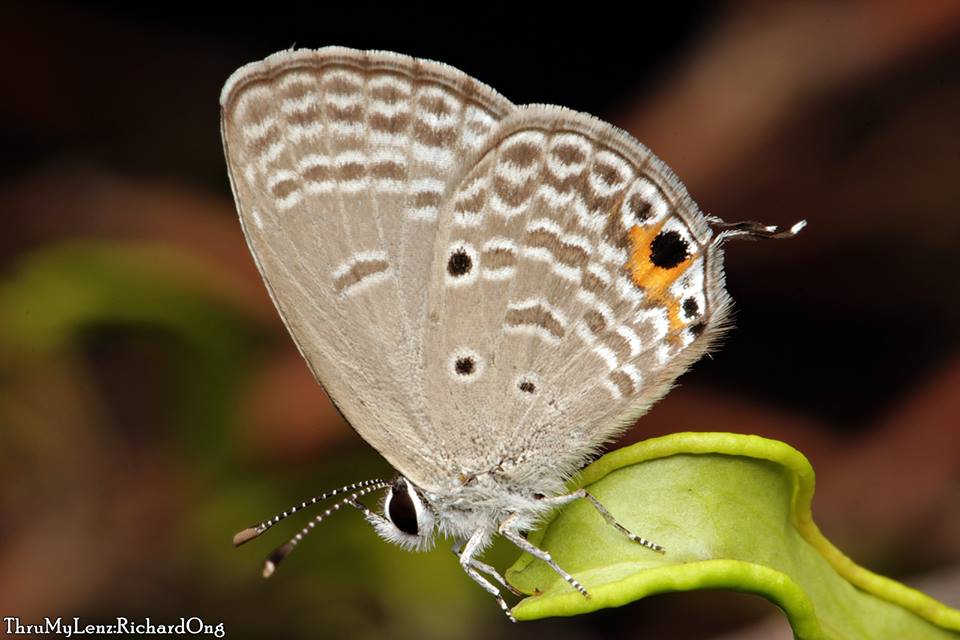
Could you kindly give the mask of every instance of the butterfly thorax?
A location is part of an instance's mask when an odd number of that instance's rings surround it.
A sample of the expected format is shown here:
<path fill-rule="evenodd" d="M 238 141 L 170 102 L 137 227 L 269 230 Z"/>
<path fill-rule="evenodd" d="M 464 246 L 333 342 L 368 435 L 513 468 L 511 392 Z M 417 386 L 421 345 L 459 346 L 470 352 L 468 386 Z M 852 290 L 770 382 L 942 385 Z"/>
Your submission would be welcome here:
<path fill-rule="evenodd" d="M 486 530 L 492 535 L 496 533 L 499 525 L 511 516 L 516 516 L 516 520 L 522 523 L 522 529 L 531 529 L 553 509 L 544 499 L 563 492 L 563 482 L 558 480 L 548 480 L 535 491 L 531 491 L 529 484 L 511 482 L 511 477 L 501 471 L 474 475 L 444 491 L 436 492 L 424 492 L 424 496 L 437 515 L 439 532 L 454 539 L 465 539 L 479 530 Z"/>

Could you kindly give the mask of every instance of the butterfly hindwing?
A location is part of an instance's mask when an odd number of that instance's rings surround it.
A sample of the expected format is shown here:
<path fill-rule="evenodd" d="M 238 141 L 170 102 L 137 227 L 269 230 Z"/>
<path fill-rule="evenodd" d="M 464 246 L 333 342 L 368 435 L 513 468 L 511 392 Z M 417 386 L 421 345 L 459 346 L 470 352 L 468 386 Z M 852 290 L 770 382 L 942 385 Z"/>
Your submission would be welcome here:
<path fill-rule="evenodd" d="M 706 350 L 723 325 L 729 302 L 723 287 L 722 253 L 705 219 L 673 173 L 650 151 L 623 132 L 592 117 L 557 107 L 521 107 L 501 123 L 495 137 L 476 156 L 442 212 L 433 267 L 425 343 L 427 398 L 444 438 L 460 444 L 463 475 L 513 467 L 516 474 L 572 472 L 592 451 L 618 433 L 668 390 L 674 379 Z"/>
<path fill-rule="evenodd" d="M 485 145 L 499 120 L 515 108 L 504 97 L 451 67 L 396 54 L 329 48 L 316 51 L 285 51 L 238 70 L 225 85 L 221 99 L 223 137 L 231 181 L 247 240 L 277 307 L 311 369 L 355 429 L 411 480 L 428 487 L 445 464 L 444 440 L 427 415 L 422 368 L 424 313 L 440 210 L 467 157 Z"/>

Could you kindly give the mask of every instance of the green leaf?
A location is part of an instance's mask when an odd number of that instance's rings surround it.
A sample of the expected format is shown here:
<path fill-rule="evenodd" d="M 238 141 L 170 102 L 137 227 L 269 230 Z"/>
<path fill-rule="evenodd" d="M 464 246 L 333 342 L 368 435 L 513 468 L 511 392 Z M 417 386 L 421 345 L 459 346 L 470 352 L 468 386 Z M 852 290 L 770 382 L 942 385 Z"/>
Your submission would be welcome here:
<path fill-rule="evenodd" d="M 663 556 L 630 541 L 605 522 L 586 500 L 575 501 L 530 537 L 585 585 L 592 595 L 585 599 L 543 563 L 525 554 L 506 572 L 510 584 L 530 595 L 515 606 L 514 615 L 521 620 L 574 615 L 625 604 L 653 594 L 698 589 L 728 589 L 759 594 L 785 611 L 796 637 L 804 639 L 960 638 L 960 612 L 908 587 L 857 566 L 825 539 L 813 522 L 810 505 L 814 490 L 814 471 L 802 454 L 785 444 L 755 436 L 715 433 L 681 433 L 646 441 L 610 453 L 583 470 L 571 488 L 586 487 L 629 529 L 668 548 Z"/>

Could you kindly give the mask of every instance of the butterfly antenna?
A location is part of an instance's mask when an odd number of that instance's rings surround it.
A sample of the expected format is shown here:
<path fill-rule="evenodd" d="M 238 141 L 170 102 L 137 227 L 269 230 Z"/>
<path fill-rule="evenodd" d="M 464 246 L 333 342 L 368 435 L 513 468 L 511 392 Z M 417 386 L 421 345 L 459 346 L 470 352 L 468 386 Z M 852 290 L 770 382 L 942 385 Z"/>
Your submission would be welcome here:
<path fill-rule="evenodd" d="M 263 573 L 264 578 L 269 578 L 283 559 L 294 549 L 304 537 L 326 518 L 346 505 L 355 503 L 361 497 L 378 490 L 388 488 L 390 483 L 379 481 L 375 484 L 370 484 L 354 492 L 331 506 L 322 513 L 318 515 L 286 543 L 277 548 L 269 555 L 264 564 Z"/>
<path fill-rule="evenodd" d="M 746 239 L 750 240 L 765 239 L 779 239 L 790 238 L 798 234 L 808 223 L 804 220 L 799 221 L 786 230 L 781 230 L 775 225 L 767 225 L 753 221 L 748 221 L 736 223 L 728 223 L 718 218 L 708 216 L 708 222 L 711 228 L 718 234 L 714 242 L 719 243 L 727 240 L 736 239 Z"/>
<path fill-rule="evenodd" d="M 341 494 L 373 486 L 385 485 L 384 481 L 380 479 L 373 479 L 345 486 L 312 498 L 279 514 L 268 520 L 243 530 L 234 535 L 233 543 L 236 548 L 259 536 L 285 518 L 316 503 Z"/>

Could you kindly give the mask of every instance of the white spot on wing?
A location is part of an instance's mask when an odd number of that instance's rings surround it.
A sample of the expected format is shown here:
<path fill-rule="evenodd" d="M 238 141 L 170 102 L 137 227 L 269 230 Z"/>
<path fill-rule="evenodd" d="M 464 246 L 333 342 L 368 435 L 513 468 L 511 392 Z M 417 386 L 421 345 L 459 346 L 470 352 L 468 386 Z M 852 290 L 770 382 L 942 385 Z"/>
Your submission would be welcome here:
<path fill-rule="evenodd" d="M 627 276 L 615 277 L 615 287 L 621 298 L 633 304 L 639 304 L 643 302 L 645 296 L 642 291 L 638 290 L 634 285 L 631 279 Z"/>
<path fill-rule="evenodd" d="M 453 166 L 455 158 L 453 150 L 429 146 L 416 142 L 412 145 L 413 155 L 416 160 L 432 166 L 434 168 L 443 171 L 449 170 Z"/>
<path fill-rule="evenodd" d="M 585 169 L 592 147 L 588 141 L 579 134 L 557 134 L 551 142 L 548 152 L 546 165 L 553 174 L 562 179 L 582 173 Z M 583 162 L 564 164 L 554 150 L 562 146 L 573 146 L 583 153 L 584 158 Z"/>
<path fill-rule="evenodd" d="M 241 129 L 248 143 L 253 144 L 262 139 L 277 126 L 277 121 L 274 116 L 268 115 L 258 122 L 250 123 L 242 126 Z"/>
<path fill-rule="evenodd" d="M 345 288 L 340 295 L 345 298 L 349 298 L 356 294 L 366 290 L 377 284 L 384 282 L 390 279 L 392 275 L 392 267 L 388 269 L 366 277 L 354 284 Z"/>
<path fill-rule="evenodd" d="M 611 371 L 617 368 L 619 362 L 616 356 L 612 350 L 598 341 L 586 325 L 581 321 L 577 321 L 575 328 L 575 333 L 591 348 L 591 352 L 598 356 Z"/>
<path fill-rule="evenodd" d="M 652 326 L 654 333 L 653 341 L 662 341 L 666 336 L 669 331 L 669 320 L 667 310 L 662 307 L 651 307 L 638 310 L 635 321 L 639 324 L 646 322 Z"/>
<path fill-rule="evenodd" d="M 552 252 L 548 249 L 541 247 L 534 247 L 524 246 L 521 253 L 524 258 L 547 263 L 555 274 L 570 282 L 579 283 L 581 279 L 581 272 L 579 268 L 566 265 L 556 260 Z"/>
<path fill-rule="evenodd" d="M 575 197 L 572 203 L 573 212 L 581 226 L 594 233 L 598 233 L 605 225 L 607 221 L 607 213 L 602 211 L 593 211 L 588 208 L 584 199 L 578 193 Z"/>
<path fill-rule="evenodd" d="M 278 85 L 282 92 L 289 92 L 295 86 L 302 86 L 310 88 L 316 86 L 317 76 L 311 73 L 292 71 L 284 74 Z"/>
<path fill-rule="evenodd" d="M 346 274 L 356 264 L 360 262 L 387 261 L 388 259 L 386 252 L 378 250 L 370 250 L 366 251 L 360 251 L 351 255 L 331 273 L 334 280 Z"/>
<path fill-rule="evenodd" d="M 325 94 L 325 100 L 328 105 L 343 109 L 359 106 L 363 104 L 364 99 L 362 93 L 356 92 L 358 93 L 344 94 Z"/>
<path fill-rule="evenodd" d="M 592 190 L 598 195 L 604 197 L 622 191 L 626 186 L 628 181 L 634 176 L 629 164 L 621 157 L 608 151 L 604 150 L 597 153 L 594 159 L 592 169 L 588 175 L 588 182 Z M 596 170 L 598 163 L 613 168 L 617 175 L 611 184 L 606 181 L 606 176 L 602 176 Z"/>
<path fill-rule="evenodd" d="M 617 325 L 616 333 L 625 339 L 628 343 L 630 347 L 630 357 L 634 357 L 640 353 L 642 345 L 640 338 L 632 328 L 626 325 Z"/>
<path fill-rule="evenodd" d="M 466 108 L 464 119 L 464 124 L 461 134 L 464 144 L 469 148 L 475 150 L 479 149 L 486 140 L 492 127 L 496 121 L 489 113 L 475 106 L 471 105 Z"/>
<path fill-rule="evenodd" d="M 549 184 L 543 183 L 538 186 L 536 196 L 542 200 L 550 208 L 561 210 L 569 205 L 575 195 L 572 190 L 567 193 L 561 193 Z"/>
<path fill-rule="evenodd" d="M 590 262 L 587 266 L 587 271 L 602 281 L 605 285 L 609 285 L 611 282 L 611 277 L 609 272 L 601 265 L 595 262 Z"/>
<path fill-rule="evenodd" d="M 319 95 L 315 93 L 308 93 L 296 98 L 286 98 L 281 104 L 281 112 L 288 116 L 294 116 L 308 113 L 311 108 L 316 104 L 319 99 Z"/>
<path fill-rule="evenodd" d="M 635 390 L 640 390 L 642 386 L 643 377 L 635 365 L 631 364 L 626 364 L 619 368 L 623 372 L 631 379 Z"/>
<path fill-rule="evenodd" d="M 341 190 L 347 193 L 355 193 L 363 191 L 369 188 L 370 184 L 367 174 L 367 160 L 366 156 L 363 152 L 350 150 L 343 152 L 337 155 L 335 159 L 334 164 L 339 171 L 350 165 L 360 165 L 362 168 L 362 173 L 359 178 L 343 179 L 338 181 L 338 185 Z"/>
<path fill-rule="evenodd" d="M 483 279 L 491 281 L 505 281 L 513 278 L 516 272 L 516 268 L 512 266 L 506 266 L 493 269 L 489 269 L 487 268 L 483 269 L 482 274 Z"/>
<path fill-rule="evenodd" d="M 619 400 L 623 397 L 619 389 L 610 379 L 605 377 L 602 382 L 603 386 L 609 391 L 615 400 Z"/>

